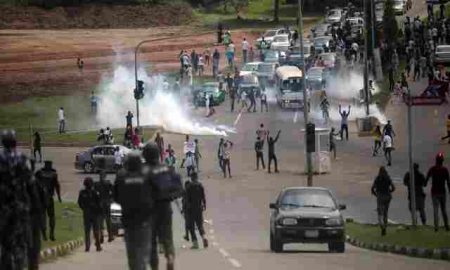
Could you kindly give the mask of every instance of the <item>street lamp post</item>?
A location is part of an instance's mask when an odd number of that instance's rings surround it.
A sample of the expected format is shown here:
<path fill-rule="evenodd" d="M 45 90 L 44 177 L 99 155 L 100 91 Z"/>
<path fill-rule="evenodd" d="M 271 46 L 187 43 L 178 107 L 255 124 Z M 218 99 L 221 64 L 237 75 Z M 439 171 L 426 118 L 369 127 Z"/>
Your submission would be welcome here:
<path fill-rule="evenodd" d="M 363 7 L 365 16 L 364 17 L 364 27 L 363 31 L 364 37 L 364 90 L 366 109 L 366 116 L 369 116 L 369 98 L 368 79 L 368 62 L 367 64 L 368 58 L 368 39 L 367 34 L 368 36 L 367 29 L 367 6 L 366 4 L 367 0 L 363 0 Z"/>
<path fill-rule="evenodd" d="M 302 79 L 303 93 L 303 110 L 304 114 L 305 136 L 305 140 L 304 138 L 305 144 L 306 161 L 307 169 L 307 185 L 312 187 L 313 183 L 312 162 L 312 157 L 310 152 L 306 150 L 307 146 L 307 136 L 306 132 L 308 129 L 308 124 L 309 120 L 308 113 L 309 108 L 308 107 L 307 96 L 305 78 L 305 61 L 304 57 L 303 36 L 303 29 L 302 6 L 302 0 L 298 0 L 298 35 L 300 42 L 300 48 L 301 58 L 303 62 L 301 66 L 302 76 L 301 81 Z"/>

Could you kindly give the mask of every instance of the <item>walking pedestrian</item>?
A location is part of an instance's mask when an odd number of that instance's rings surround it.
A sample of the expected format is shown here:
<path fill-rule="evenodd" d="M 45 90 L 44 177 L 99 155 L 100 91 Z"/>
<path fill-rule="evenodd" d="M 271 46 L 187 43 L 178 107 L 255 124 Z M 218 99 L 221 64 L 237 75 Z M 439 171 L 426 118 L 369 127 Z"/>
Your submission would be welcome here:
<path fill-rule="evenodd" d="M 205 48 L 207 49 L 205 50 L 203 56 L 204 54 L 204 59 L 206 67 L 207 66 L 211 65 L 210 64 L 211 53 L 209 48 Z"/>
<path fill-rule="evenodd" d="M 345 131 L 346 135 L 346 139 L 348 142 L 348 117 L 350 114 L 351 107 L 349 104 L 348 111 L 347 113 L 344 109 L 344 111 L 341 110 L 341 106 L 339 103 L 339 113 L 341 116 L 341 125 L 340 136 L 342 141 L 343 139 L 343 134 Z"/>
<path fill-rule="evenodd" d="M 263 111 L 264 106 L 267 113 L 268 111 L 268 109 L 267 96 L 265 91 L 264 90 L 261 94 L 260 98 L 260 102 L 261 112 L 263 112 Z"/>
<path fill-rule="evenodd" d="M 90 241 L 91 229 L 93 232 L 95 241 L 96 251 L 102 251 L 100 240 L 100 231 L 98 222 L 101 210 L 100 201 L 100 196 L 98 192 L 94 189 L 94 183 L 92 178 L 88 177 L 84 179 L 84 189 L 81 190 L 78 197 L 78 206 L 82 209 L 83 213 L 83 218 L 85 237 L 85 251 L 89 253 L 90 247 Z"/>
<path fill-rule="evenodd" d="M 228 169 L 228 174 L 229 178 L 232 178 L 231 173 L 231 166 L 230 161 L 231 155 L 231 151 L 233 147 L 233 143 L 231 141 L 227 140 L 223 143 L 223 153 L 222 166 L 224 177 L 225 179 L 226 177 L 226 172 Z"/>
<path fill-rule="evenodd" d="M 106 180 L 106 169 L 104 165 L 103 167 L 99 172 L 99 181 L 94 184 L 94 190 L 99 194 L 100 200 L 99 226 L 100 230 L 100 242 L 103 244 L 104 240 L 103 231 L 105 222 L 108 236 L 108 242 L 113 242 L 114 238 L 112 227 L 111 212 L 110 207 L 113 201 L 113 186 L 110 181 Z M 103 164 L 105 161 L 103 158 Z"/>
<path fill-rule="evenodd" d="M 382 145 L 382 143 L 383 135 L 381 131 L 381 128 L 378 124 L 372 132 L 372 135 L 374 139 L 374 146 L 372 154 L 372 156 L 374 156 L 378 155 L 378 152 Z"/>
<path fill-rule="evenodd" d="M 230 92 L 233 87 L 234 81 L 234 79 L 232 78 L 230 73 L 227 73 L 227 77 L 225 79 L 226 84 L 227 88 L 227 91 Z"/>
<path fill-rule="evenodd" d="M 36 153 L 40 154 L 39 155 L 39 163 L 42 163 L 42 159 L 41 142 L 41 137 L 39 132 L 37 130 L 34 134 L 33 147 L 33 152 L 34 160 L 36 160 L 37 162 Z"/>
<path fill-rule="evenodd" d="M 200 152 L 198 139 L 194 139 L 195 145 L 195 150 L 194 154 L 196 167 L 198 172 L 200 171 L 199 168 L 199 161 L 201 157 L 202 159 L 202 156 Z"/>
<path fill-rule="evenodd" d="M 442 137 L 441 140 L 449 139 L 448 140 L 448 144 L 450 144 L 450 115 L 449 113 L 447 117 L 446 124 L 447 136 Z"/>
<path fill-rule="evenodd" d="M 126 116 L 126 125 L 127 127 L 131 127 L 131 129 L 133 125 L 132 121 L 134 116 L 132 112 L 130 111 L 129 110 Z"/>
<path fill-rule="evenodd" d="M 166 150 L 167 155 L 165 159 L 165 165 L 169 167 L 169 169 L 173 170 L 175 173 L 176 158 L 174 150 L 172 149 L 170 144 L 169 144 L 167 149 Z"/>
<path fill-rule="evenodd" d="M 273 160 L 275 168 L 275 173 L 279 173 L 278 168 L 277 158 L 275 152 L 275 143 L 278 141 L 281 130 L 279 130 L 274 140 L 273 136 L 272 138 L 271 135 L 269 138 L 269 132 L 267 132 L 268 144 L 268 173 L 271 173 L 271 164 Z"/>
<path fill-rule="evenodd" d="M 212 65 L 212 69 L 213 77 L 216 78 L 219 70 L 220 58 L 220 54 L 217 48 L 216 47 L 213 54 Z"/>
<path fill-rule="evenodd" d="M 48 215 L 50 231 L 49 232 L 50 240 L 55 241 L 55 229 L 56 223 L 55 219 L 54 194 L 56 194 L 60 203 L 62 202 L 61 198 L 60 189 L 60 184 L 58 180 L 58 175 L 55 169 L 52 168 L 52 161 L 44 161 L 44 167 L 35 173 L 35 177 L 39 184 L 44 188 L 46 204 L 45 205 L 46 215 L 44 215 L 42 231 L 44 241 L 48 240 L 47 239 L 47 233 L 46 235 L 47 227 L 47 217 Z"/>
<path fill-rule="evenodd" d="M 384 135 L 383 140 L 384 155 L 386 159 L 387 162 L 387 166 L 391 166 L 392 164 L 392 158 L 391 154 L 393 149 L 392 137 L 388 135 Z"/>
<path fill-rule="evenodd" d="M 217 155 L 218 155 L 219 166 L 221 170 L 222 172 L 223 170 L 223 165 L 224 149 L 224 142 L 225 142 L 223 138 L 220 138 L 218 149 Z"/>
<path fill-rule="evenodd" d="M 249 53 L 249 62 L 253 62 L 254 60 L 254 53 L 253 46 L 250 46 L 250 49 L 248 55 Z"/>
<path fill-rule="evenodd" d="M 392 198 L 391 194 L 395 191 L 395 187 L 391 179 L 384 166 L 380 166 L 379 173 L 375 179 L 371 189 L 372 194 L 377 197 L 377 202 L 378 222 L 381 229 L 381 234 L 382 236 L 386 235 L 386 231 L 388 223 L 388 215 L 389 205 Z"/>
<path fill-rule="evenodd" d="M 227 45 L 226 54 L 228 62 L 228 65 L 231 69 L 234 65 L 235 47 L 233 42 L 232 40 L 228 46 Z"/>
<path fill-rule="evenodd" d="M 62 107 L 61 106 L 58 112 L 59 126 L 59 134 L 65 133 L 65 117 L 64 108 Z"/>
<path fill-rule="evenodd" d="M 119 146 L 116 146 L 114 154 L 114 168 L 116 172 L 120 170 L 123 166 L 124 153 L 121 150 Z"/>
<path fill-rule="evenodd" d="M 250 105 L 247 110 L 247 112 L 256 112 L 256 105 L 255 94 L 255 90 L 253 89 L 252 88 L 249 92 L 249 93 L 248 97 L 250 101 Z M 253 107 L 253 111 L 252 109 Z"/>
<path fill-rule="evenodd" d="M 329 151 L 331 154 L 332 152 L 335 160 L 336 158 L 336 149 L 335 136 L 339 135 L 339 133 L 335 132 L 335 128 L 333 127 L 332 126 L 329 136 Z"/>
<path fill-rule="evenodd" d="M 205 92 L 204 98 L 205 100 L 205 110 L 206 110 L 205 115 L 207 118 L 210 114 L 210 104 L 211 102 L 210 95 L 207 95 L 209 94 Z"/>
<path fill-rule="evenodd" d="M 199 60 L 198 55 L 195 50 L 192 50 L 191 55 L 191 60 L 193 71 L 192 73 L 195 74 L 198 72 L 198 66 Z"/>
<path fill-rule="evenodd" d="M 198 175 L 195 171 L 191 176 L 191 182 L 186 187 L 186 210 L 188 218 L 188 226 L 191 238 L 193 244 L 192 249 L 199 249 L 195 228 L 197 228 L 202 239 L 204 249 L 208 247 L 208 242 L 205 231 L 203 225 L 203 213 L 206 209 L 206 201 L 204 188 L 202 184 L 198 181 Z"/>
<path fill-rule="evenodd" d="M 443 166 L 444 161 L 444 157 L 442 153 L 440 153 L 436 156 L 435 165 L 429 169 L 426 179 L 426 183 L 428 183 L 429 179 L 432 178 L 431 190 L 431 194 L 433 206 L 434 220 L 434 228 L 437 233 L 439 226 L 439 207 L 441 210 L 442 215 L 444 222 L 445 228 L 448 232 L 450 230 L 446 208 L 446 184 L 449 192 L 450 192 L 450 181 L 449 172 L 447 168 Z"/>
<path fill-rule="evenodd" d="M 163 162 L 164 162 L 164 148 L 165 150 L 164 143 L 164 139 L 160 134 L 158 131 L 157 133 L 154 141 L 156 145 L 157 145 L 160 152 L 160 161 Z"/>
<path fill-rule="evenodd" d="M 256 167 L 258 171 L 259 169 L 259 163 L 261 160 L 262 167 L 264 171 L 265 169 L 264 157 L 263 153 L 264 141 L 258 136 L 254 147 L 256 154 Z"/>
<path fill-rule="evenodd" d="M 411 191 L 412 187 L 411 183 L 410 174 L 409 172 L 406 173 L 403 180 L 404 185 L 408 188 L 408 195 L 409 209 L 412 213 L 412 211 L 419 211 L 420 216 L 422 224 L 426 225 L 425 201 L 426 196 L 423 190 L 426 184 L 426 180 L 424 175 L 420 172 L 418 163 L 414 163 L 413 167 L 414 169 L 414 187 L 413 187 L 415 194 L 415 210 L 412 209 L 411 198 Z"/>
<path fill-rule="evenodd" d="M 388 120 L 386 125 L 384 126 L 383 131 L 383 136 L 386 135 L 390 136 L 393 142 L 393 137 L 396 135 L 392 125 L 391 122 L 391 120 Z"/>
<path fill-rule="evenodd" d="M 249 44 L 245 37 L 244 38 L 242 44 L 243 61 L 244 64 L 247 63 L 248 58 L 248 54 Z"/>
<path fill-rule="evenodd" d="M 236 96 L 236 87 L 232 87 L 229 92 L 229 93 L 230 100 L 231 112 L 234 112 L 234 108 Z"/>

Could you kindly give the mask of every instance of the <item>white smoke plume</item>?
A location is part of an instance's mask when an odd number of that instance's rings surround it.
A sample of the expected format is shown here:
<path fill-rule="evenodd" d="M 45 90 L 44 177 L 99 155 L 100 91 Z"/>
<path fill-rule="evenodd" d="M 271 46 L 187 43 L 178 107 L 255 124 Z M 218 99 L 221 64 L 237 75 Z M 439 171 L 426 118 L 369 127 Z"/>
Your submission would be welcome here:
<path fill-rule="evenodd" d="M 227 136 L 227 133 L 234 132 L 232 128 L 205 123 L 207 121 L 202 121 L 189 114 L 189 108 L 187 100 L 180 101 L 173 95 L 163 90 L 163 84 L 165 77 L 161 75 L 148 75 L 142 68 L 138 72 L 138 79 L 144 81 L 146 94 L 144 98 L 140 101 L 140 124 L 143 126 L 158 126 L 169 132 L 197 135 L 210 135 Z M 118 128 L 125 127 L 125 117 L 128 111 L 132 111 L 135 117 L 132 121 L 136 121 L 137 113 L 135 112 L 136 104 L 133 93 L 135 87 L 134 70 L 119 65 L 115 70 L 112 78 L 104 78 L 100 85 L 100 102 L 97 115 L 97 120 L 100 126 L 105 127 Z M 149 95 L 150 90 L 155 95 Z"/>

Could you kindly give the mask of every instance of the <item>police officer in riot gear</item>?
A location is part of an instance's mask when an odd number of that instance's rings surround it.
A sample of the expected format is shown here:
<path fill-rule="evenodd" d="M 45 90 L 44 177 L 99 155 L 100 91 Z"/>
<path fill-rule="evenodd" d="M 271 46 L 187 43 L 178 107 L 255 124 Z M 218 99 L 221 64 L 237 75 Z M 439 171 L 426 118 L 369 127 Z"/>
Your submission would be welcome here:
<path fill-rule="evenodd" d="M 44 187 L 46 204 L 45 207 L 49 220 L 50 232 L 50 240 L 55 241 L 54 231 L 55 229 L 55 217 L 54 202 L 53 197 L 56 191 L 59 202 L 61 202 L 60 187 L 56 170 L 52 168 L 52 161 L 45 161 L 44 166 L 42 169 L 36 172 L 35 176 L 40 185 Z M 47 223 L 46 219 L 46 215 L 44 213 L 44 218 L 42 232 L 44 241 L 47 240 L 46 227 Z"/>
<path fill-rule="evenodd" d="M 204 189 L 202 184 L 198 180 L 198 176 L 196 172 L 193 172 L 191 175 L 192 182 L 186 187 L 186 193 L 185 198 L 188 226 L 192 241 L 193 244 L 192 249 L 197 249 L 199 248 L 195 231 L 195 228 L 197 228 L 202 239 L 204 248 L 208 248 L 208 242 L 205 231 L 203 225 L 203 212 L 206 208 L 206 201 Z"/>
<path fill-rule="evenodd" d="M 150 263 L 153 270 L 159 270 L 159 263 L 157 251 L 158 240 L 163 245 L 165 256 L 167 260 L 167 270 L 173 270 L 174 268 L 175 254 L 172 231 L 172 214 L 171 201 L 183 195 L 183 188 L 180 176 L 166 166 L 159 163 L 159 158 L 160 154 L 157 145 L 153 143 L 147 143 L 143 150 L 143 155 L 149 169 L 148 176 L 151 180 L 153 184 L 155 197 L 155 206 L 152 241 L 152 245 Z"/>
<path fill-rule="evenodd" d="M 85 251 L 89 253 L 90 247 L 90 238 L 91 230 L 92 228 L 95 240 L 96 250 L 101 251 L 102 250 L 100 241 L 100 237 L 99 218 L 101 213 L 100 204 L 100 196 L 98 192 L 94 188 L 94 183 L 92 178 L 88 177 L 84 181 L 84 189 L 80 191 L 78 199 L 78 206 L 82 209 L 83 213 L 84 228 L 85 234 Z"/>
<path fill-rule="evenodd" d="M 30 213 L 32 201 L 36 197 L 32 190 L 33 180 L 30 162 L 26 156 L 16 150 L 16 138 L 14 130 L 6 130 L 2 132 L 1 138 L 4 149 L 0 149 L 0 211 L 1 215 L 0 220 L 0 269 L 24 269 L 27 261 L 27 250 L 31 243 L 29 242 L 30 224 Z"/>
<path fill-rule="evenodd" d="M 150 264 L 151 245 L 152 237 L 153 214 L 154 208 L 153 187 L 150 178 L 146 177 L 149 168 L 142 163 L 141 156 L 138 152 L 132 152 L 125 157 L 125 162 L 124 167 L 117 173 L 117 177 L 114 186 L 114 200 L 122 206 L 122 222 L 124 226 L 126 247 L 128 259 L 128 265 L 131 270 L 145 270 Z"/>
<path fill-rule="evenodd" d="M 104 222 L 106 225 L 108 236 L 108 242 L 112 242 L 114 240 L 114 236 L 112 231 L 111 216 L 111 212 L 110 208 L 113 200 L 113 186 L 110 181 L 106 180 L 105 162 L 105 158 L 101 158 L 97 161 L 99 169 L 99 181 L 94 184 L 94 189 L 99 193 L 100 197 L 101 214 L 99 222 L 101 234 L 100 235 L 100 240 L 102 244 L 104 242 L 104 238 L 103 234 Z"/>

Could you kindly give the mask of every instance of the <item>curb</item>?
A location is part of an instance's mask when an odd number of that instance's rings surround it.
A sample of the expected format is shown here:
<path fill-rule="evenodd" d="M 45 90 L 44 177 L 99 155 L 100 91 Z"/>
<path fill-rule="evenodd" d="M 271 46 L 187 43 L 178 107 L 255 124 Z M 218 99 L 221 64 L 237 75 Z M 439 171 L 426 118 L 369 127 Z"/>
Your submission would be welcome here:
<path fill-rule="evenodd" d="M 408 256 L 412 257 L 433 259 L 450 261 L 450 248 L 434 249 L 423 248 L 411 247 L 407 247 L 396 245 L 380 243 L 371 243 L 369 244 L 356 239 L 346 235 L 346 242 L 354 246 L 361 248 L 383 252 L 387 252 L 395 254 Z"/>
<path fill-rule="evenodd" d="M 46 261 L 50 259 L 54 259 L 68 254 L 84 244 L 84 240 L 81 238 L 74 240 L 61 244 L 57 246 L 45 249 L 40 252 L 40 260 L 42 261 Z"/>

